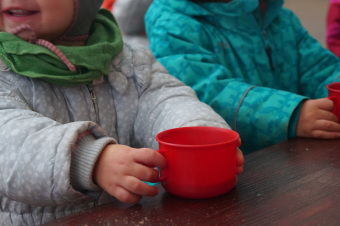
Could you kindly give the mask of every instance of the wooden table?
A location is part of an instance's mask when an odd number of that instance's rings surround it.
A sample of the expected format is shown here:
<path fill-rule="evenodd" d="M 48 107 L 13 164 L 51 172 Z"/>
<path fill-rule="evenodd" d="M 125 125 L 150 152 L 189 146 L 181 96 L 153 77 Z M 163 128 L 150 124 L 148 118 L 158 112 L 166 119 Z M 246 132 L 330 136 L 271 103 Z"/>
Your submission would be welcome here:
<path fill-rule="evenodd" d="M 116 202 L 96 207 L 86 211 L 57 220 L 47 225 L 328 225 L 340 225 L 340 140 L 329 140 L 295 139 L 269 147 L 246 156 L 244 173 L 240 176 L 238 185 L 228 193 L 216 198 L 200 200 L 195 200 L 180 198 L 168 193 L 158 184 L 160 192 L 158 196 L 153 198 L 145 197 L 137 205 L 129 205 Z"/>

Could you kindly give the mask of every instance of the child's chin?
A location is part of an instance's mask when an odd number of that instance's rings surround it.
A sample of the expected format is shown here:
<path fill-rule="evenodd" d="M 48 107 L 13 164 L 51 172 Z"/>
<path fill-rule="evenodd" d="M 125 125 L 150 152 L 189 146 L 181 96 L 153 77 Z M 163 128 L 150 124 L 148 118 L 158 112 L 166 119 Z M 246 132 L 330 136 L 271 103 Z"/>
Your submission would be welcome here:
<path fill-rule="evenodd" d="M 32 33 L 28 31 L 23 31 L 21 32 L 20 33 L 20 34 L 15 35 L 26 41 L 30 41 L 32 37 Z"/>

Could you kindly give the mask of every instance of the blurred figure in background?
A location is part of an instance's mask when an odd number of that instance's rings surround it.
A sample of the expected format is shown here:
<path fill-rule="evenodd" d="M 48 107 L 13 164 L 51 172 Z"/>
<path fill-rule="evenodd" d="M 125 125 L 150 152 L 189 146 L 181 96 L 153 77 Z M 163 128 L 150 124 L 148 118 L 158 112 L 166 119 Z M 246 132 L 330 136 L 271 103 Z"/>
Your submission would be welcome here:
<path fill-rule="evenodd" d="M 340 57 L 340 0 L 330 0 L 330 1 L 327 18 L 327 29 L 326 42 L 329 49 L 331 51 L 337 56 Z"/>
<path fill-rule="evenodd" d="M 124 41 L 132 43 L 139 43 L 148 47 L 149 43 L 147 37 L 146 37 L 144 21 L 144 16 L 147 10 L 152 2 L 152 0 L 105 0 L 102 7 L 108 9 L 113 13 L 122 32 Z"/>

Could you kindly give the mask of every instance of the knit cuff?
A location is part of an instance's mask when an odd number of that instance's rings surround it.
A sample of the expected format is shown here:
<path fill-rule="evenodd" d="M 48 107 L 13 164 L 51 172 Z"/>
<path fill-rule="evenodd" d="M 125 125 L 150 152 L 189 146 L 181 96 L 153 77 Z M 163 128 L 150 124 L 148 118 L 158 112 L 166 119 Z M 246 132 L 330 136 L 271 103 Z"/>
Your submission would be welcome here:
<path fill-rule="evenodd" d="M 80 138 L 77 144 L 72 153 L 71 160 L 70 178 L 70 182 L 73 188 L 78 191 L 82 192 L 91 191 L 97 191 L 101 190 L 100 187 L 95 184 L 92 179 L 92 175 L 96 162 L 98 158 L 105 146 L 112 143 L 116 143 L 114 139 L 109 137 L 99 138 L 101 139 L 95 139 L 93 135 L 89 134 Z"/>

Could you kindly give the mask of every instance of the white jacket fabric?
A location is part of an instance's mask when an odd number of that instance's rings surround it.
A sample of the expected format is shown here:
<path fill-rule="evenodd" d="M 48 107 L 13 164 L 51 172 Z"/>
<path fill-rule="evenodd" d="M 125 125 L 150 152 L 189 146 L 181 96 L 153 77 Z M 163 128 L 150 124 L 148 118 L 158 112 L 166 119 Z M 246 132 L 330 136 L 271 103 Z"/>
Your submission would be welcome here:
<path fill-rule="evenodd" d="M 50 221 L 109 201 L 113 199 L 92 182 L 92 172 L 97 158 L 105 146 L 110 143 L 118 143 L 138 148 L 142 147 L 159 148 L 154 135 L 164 130 L 176 127 L 193 126 L 212 126 L 230 128 L 223 119 L 208 106 L 198 100 L 194 91 L 175 78 L 169 75 L 163 66 L 155 60 L 151 52 L 146 48 L 140 45 L 133 46 L 126 44 L 120 54 L 112 60 L 110 73 L 89 85 L 69 87 L 52 85 L 42 80 L 24 77 L 13 72 L 0 59 L 0 209 L 0 225 L 35 225 Z"/>

